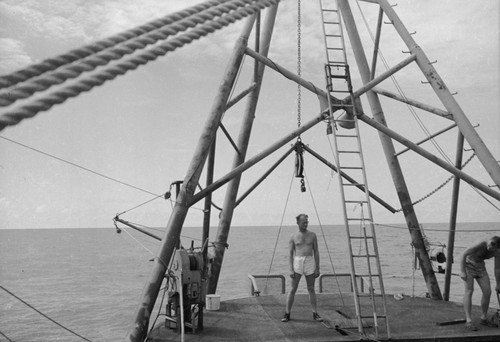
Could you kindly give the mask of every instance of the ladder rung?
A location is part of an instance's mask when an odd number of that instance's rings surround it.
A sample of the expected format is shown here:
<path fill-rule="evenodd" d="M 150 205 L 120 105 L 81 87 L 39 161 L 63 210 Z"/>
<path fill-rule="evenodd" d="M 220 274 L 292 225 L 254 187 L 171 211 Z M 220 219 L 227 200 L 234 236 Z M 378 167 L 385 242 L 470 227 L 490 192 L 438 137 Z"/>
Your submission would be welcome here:
<path fill-rule="evenodd" d="M 381 275 L 375 274 L 355 274 L 355 276 L 360 277 L 378 277 Z"/>
<path fill-rule="evenodd" d="M 343 36 L 339 34 L 325 34 L 326 37 L 329 37 L 340 38 Z"/>
<path fill-rule="evenodd" d="M 372 257 L 376 258 L 377 256 L 378 255 L 370 254 L 365 254 L 361 255 L 352 255 L 352 257 L 359 258 L 364 257 L 364 258 L 368 257 Z"/>
<path fill-rule="evenodd" d="M 341 169 L 353 169 L 351 170 L 363 169 L 362 167 L 356 166 L 346 166 L 342 167 L 338 167 Z"/>
<path fill-rule="evenodd" d="M 327 47 L 327 50 L 341 51 L 345 50 L 343 48 L 339 48 Z"/>
<path fill-rule="evenodd" d="M 371 236 L 365 236 L 367 237 L 361 236 L 351 236 L 350 239 L 363 239 L 367 238 L 365 239 L 371 239 L 369 238 L 373 239 L 373 237 Z"/>
<path fill-rule="evenodd" d="M 339 22 L 329 21 L 323 21 L 323 24 L 332 24 L 339 25 Z"/>
<path fill-rule="evenodd" d="M 338 10 L 336 9 L 328 9 L 322 8 L 321 10 L 324 12 L 338 12 Z"/>
<path fill-rule="evenodd" d="M 367 203 L 367 201 L 361 200 L 363 201 L 355 200 L 345 200 L 345 203 L 353 203 L 360 204 Z"/>
<path fill-rule="evenodd" d="M 351 123 L 355 121 L 354 119 L 337 119 L 333 121 L 336 122 L 344 122 Z M 338 107 L 342 107 L 342 108 L 345 106 L 336 106 Z M 356 136 L 358 135 L 354 135 L 352 136 Z"/>
<path fill-rule="evenodd" d="M 351 93 L 347 90 L 330 90 L 330 92 L 337 93 Z M 338 121 L 340 120 L 335 120 Z M 344 107 L 343 105 L 342 107 Z M 350 121 L 352 121 L 351 119 Z"/>
<path fill-rule="evenodd" d="M 358 297 L 383 297 L 383 295 L 381 294 L 377 294 L 373 293 L 375 294 L 365 293 L 360 293 L 359 292 Z M 369 318 L 374 316 L 367 316 L 369 317 L 363 317 L 365 318 Z M 378 316 L 376 317 L 382 317 L 380 316 L 376 315 Z M 385 318 L 385 315 L 384 316 Z"/>
<path fill-rule="evenodd" d="M 338 153 L 343 153 L 350 154 L 348 153 L 354 154 L 358 154 L 362 153 L 360 151 L 348 150 L 339 150 Z"/>
<path fill-rule="evenodd" d="M 372 319 L 375 317 L 372 315 L 360 315 L 360 318 L 368 319 Z M 376 318 L 381 318 L 385 319 L 388 317 L 385 315 L 376 315 Z"/>
<path fill-rule="evenodd" d="M 356 138 L 359 136 L 357 135 L 335 135 L 338 137 L 336 138 L 341 137 L 351 137 Z"/>
<path fill-rule="evenodd" d="M 348 216 L 347 220 L 350 221 L 364 221 L 368 223 L 366 224 L 370 224 L 371 223 L 371 219 L 367 218 L 357 218 L 351 217 L 349 218 Z"/>

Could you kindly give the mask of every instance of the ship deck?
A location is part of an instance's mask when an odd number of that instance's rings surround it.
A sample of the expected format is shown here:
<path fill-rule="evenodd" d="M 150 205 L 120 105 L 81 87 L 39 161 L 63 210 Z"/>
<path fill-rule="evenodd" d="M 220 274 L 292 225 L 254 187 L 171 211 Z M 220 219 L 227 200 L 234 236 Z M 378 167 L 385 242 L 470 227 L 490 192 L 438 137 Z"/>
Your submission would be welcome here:
<path fill-rule="evenodd" d="M 284 313 L 286 298 L 285 294 L 236 299 L 221 302 L 219 311 L 204 311 L 204 331 L 192 333 L 187 328 L 184 341 L 345 341 L 368 340 L 388 340 L 384 319 L 379 317 L 378 338 L 375 334 L 373 319 L 363 321 L 365 336 L 359 335 L 355 318 L 352 294 L 334 294 L 318 293 L 318 313 L 330 322 L 331 327 L 327 327 L 321 323 L 313 321 L 308 294 L 297 294 L 289 322 L 283 323 L 281 319 Z M 500 328 L 493 328 L 479 325 L 480 307 L 473 306 L 473 314 L 478 330 L 474 332 L 466 330 L 463 321 L 464 316 L 462 304 L 421 298 L 405 297 L 401 300 L 397 300 L 392 296 L 387 296 L 386 302 L 392 341 L 500 341 Z M 180 335 L 173 329 L 167 328 L 163 322 L 157 326 L 150 335 L 150 341 L 160 342 L 167 341 L 180 341 Z M 371 301 L 361 301 L 362 313 L 371 312 Z M 494 314 L 496 310 L 490 309 L 490 314 Z"/>

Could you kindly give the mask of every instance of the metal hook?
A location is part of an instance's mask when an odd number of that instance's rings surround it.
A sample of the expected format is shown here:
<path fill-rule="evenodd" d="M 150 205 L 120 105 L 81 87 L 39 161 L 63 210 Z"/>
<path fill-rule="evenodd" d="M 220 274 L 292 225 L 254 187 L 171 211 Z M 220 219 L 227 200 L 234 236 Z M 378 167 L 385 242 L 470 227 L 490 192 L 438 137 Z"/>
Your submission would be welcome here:
<path fill-rule="evenodd" d="M 480 126 L 480 125 L 478 122 L 477 124 L 472 127 L 475 128 L 476 128 Z"/>
<path fill-rule="evenodd" d="M 393 22 L 392 20 L 389 22 L 384 21 L 384 24 L 391 24 L 392 26 Z"/>
<path fill-rule="evenodd" d="M 422 85 L 423 84 L 430 84 L 430 82 L 426 81 L 420 81 Z"/>
<path fill-rule="evenodd" d="M 437 60 L 436 60 L 432 62 L 429 62 L 429 64 L 433 64 L 437 63 Z"/>
<path fill-rule="evenodd" d="M 391 5 L 391 7 L 395 7 L 399 5 L 397 3 L 393 5 Z"/>
<path fill-rule="evenodd" d="M 408 34 L 413 35 L 417 33 L 418 32 L 414 31 Z"/>
<path fill-rule="evenodd" d="M 473 151 L 473 148 L 467 149 L 468 148 L 463 148 L 464 151 L 468 152 L 469 151 Z"/>
<path fill-rule="evenodd" d="M 410 51 L 406 51 L 402 50 L 402 53 L 405 53 L 410 54 L 411 52 Z"/>
<path fill-rule="evenodd" d="M 453 96 L 458 94 L 458 92 L 455 92 L 451 94 Z"/>

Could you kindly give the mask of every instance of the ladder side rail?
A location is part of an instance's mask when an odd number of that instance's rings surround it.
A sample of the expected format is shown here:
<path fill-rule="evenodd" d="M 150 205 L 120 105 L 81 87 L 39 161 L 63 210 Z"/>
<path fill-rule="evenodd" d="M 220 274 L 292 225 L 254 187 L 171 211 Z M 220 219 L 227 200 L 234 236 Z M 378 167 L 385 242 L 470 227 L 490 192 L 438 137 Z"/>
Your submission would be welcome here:
<path fill-rule="evenodd" d="M 361 318 L 361 314 L 359 298 L 359 291 L 357 283 L 357 276 L 353 254 L 351 231 L 349 219 L 345 202 L 345 197 L 344 184 L 339 172 L 338 174 L 339 190 L 341 198 L 343 204 L 342 209 L 344 219 L 345 229 L 348 241 L 348 247 L 350 267 L 351 279 L 353 285 L 353 289 L 355 306 L 356 317 L 358 322 L 358 329 L 359 333 L 363 334 L 364 332 Z M 335 162 L 338 169 L 340 168 L 340 158 L 338 150 L 338 144 L 336 136 L 336 131 L 335 127 L 333 131 L 334 139 L 334 152 Z"/>
<path fill-rule="evenodd" d="M 337 130 L 335 123 L 333 114 L 334 112 L 331 100 L 331 96 L 334 91 L 334 87 L 333 83 L 334 79 L 331 68 L 332 68 L 334 64 L 329 53 L 329 41 L 327 37 L 326 21 L 325 16 L 325 11 L 335 12 L 337 16 L 337 21 L 340 27 L 340 17 L 337 9 L 331 10 L 326 10 L 324 6 L 324 1 L 320 0 L 321 12 L 321 16 L 323 23 L 323 29 L 325 48 L 326 60 L 325 69 L 326 83 L 328 95 L 328 103 L 330 116 L 330 120 L 334 123 L 333 133 L 334 139 L 334 158 L 338 170 L 340 170 L 340 156 L 338 143 Z M 339 190 L 342 202 L 343 203 L 342 208 L 346 233 L 348 241 L 349 260 L 352 286 L 354 295 L 355 312 L 358 325 L 358 331 L 360 334 L 364 334 L 360 304 L 359 291 L 357 281 L 355 263 L 353 256 L 353 251 L 350 225 L 345 198 L 344 184 L 339 172 L 338 174 Z M 346 57 L 342 32 L 341 30 L 339 33 L 342 44 L 343 54 L 344 59 L 343 64 L 346 65 Z M 340 60 L 336 62 L 340 65 Z"/>
<path fill-rule="evenodd" d="M 343 29 L 343 25 L 341 23 L 341 15 L 339 14 L 340 8 L 338 4 L 338 0 L 335 0 L 336 6 L 338 11 L 337 14 L 340 31 L 340 34 L 342 38 L 341 40 L 342 44 L 343 53 L 344 61 L 346 64 L 347 66 L 347 56 L 346 52 L 345 39 L 343 39 L 344 35 Z M 350 102 L 353 104 L 354 104 L 354 102 Z M 349 75 L 349 73 L 346 74 Z M 347 83 L 350 84 L 350 83 L 351 82 Z"/>
<path fill-rule="evenodd" d="M 354 120 L 358 146 L 360 153 L 360 162 L 362 167 L 362 171 L 365 193 L 368 214 L 373 251 L 376 257 L 376 263 L 379 285 L 382 298 L 382 306 L 384 318 L 385 318 L 387 337 L 390 338 L 390 328 L 387 313 L 387 308 L 384 284 L 383 283 L 382 271 L 380 263 L 380 256 L 379 254 L 375 230 L 373 220 L 371 203 L 369 193 L 368 181 L 366 175 L 366 167 L 363 156 L 363 150 L 359 132 L 359 128 L 355 105 L 353 107 Z M 351 102 L 354 103 L 354 97 L 351 88 Z M 372 293 L 372 305 L 375 299 Z M 374 289 L 373 284 L 370 284 L 372 290 Z M 348 75 L 350 84 L 350 72 Z M 372 281 L 371 276 L 371 271 L 370 274 L 370 281 Z M 365 243 L 367 244 L 365 233 Z M 366 247 L 367 253 L 368 255 L 368 247 Z M 370 264 L 369 259 L 368 262 Z"/>

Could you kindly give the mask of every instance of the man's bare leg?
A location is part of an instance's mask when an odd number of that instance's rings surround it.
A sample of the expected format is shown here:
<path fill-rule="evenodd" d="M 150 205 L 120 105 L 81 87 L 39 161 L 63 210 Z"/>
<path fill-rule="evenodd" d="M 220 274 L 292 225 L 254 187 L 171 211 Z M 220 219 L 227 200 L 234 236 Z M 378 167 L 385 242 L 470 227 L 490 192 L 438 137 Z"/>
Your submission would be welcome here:
<path fill-rule="evenodd" d="M 307 290 L 308 290 L 310 302 L 313 312 L 317 313 L 317 300 L 315 290 L 315 278 L 313 274 L 306 276 Z"/>
<path fill-rule="evenodd" d="M 479 317 L 483 320 L 486 320 L 491 296 L 491 287 L 490 280 L 488 275 L 486 275 L 482 277 L 477 279 L 478 284 L 480 287 L 482 291 L 481 305 L 482 313 L 481 317 Z"/>
<path fill-rule="evenodd" d="M 295 273 L 293 277 L 291 277 L 291 288 L 287 296 L 287 300 L 285 313 L 289 315 L 294 302 L 294 298 L 301 278 L 300 274 Z"/>
<path fill-rule="evenodd" d="M 465 288 L 463 300 L 464 311 L 466 318 L 466 322 L 472 322 L 471 314 L 472 302 L 472 296 L 474 289 L 474 280 L 472 277 L 468 277 L 464 282 L 464 286 Z"/>

